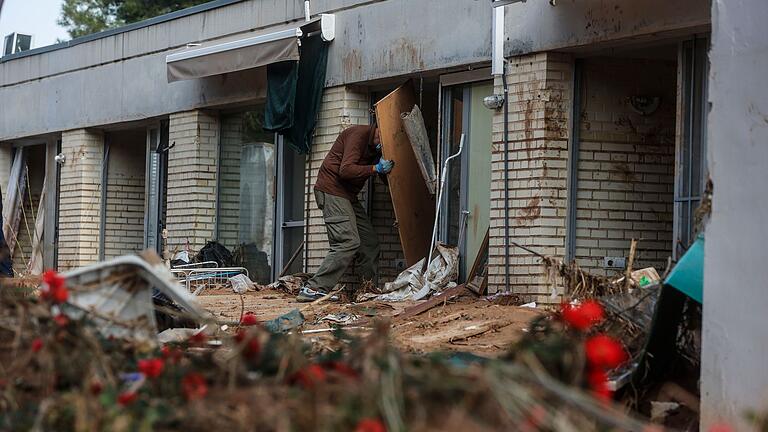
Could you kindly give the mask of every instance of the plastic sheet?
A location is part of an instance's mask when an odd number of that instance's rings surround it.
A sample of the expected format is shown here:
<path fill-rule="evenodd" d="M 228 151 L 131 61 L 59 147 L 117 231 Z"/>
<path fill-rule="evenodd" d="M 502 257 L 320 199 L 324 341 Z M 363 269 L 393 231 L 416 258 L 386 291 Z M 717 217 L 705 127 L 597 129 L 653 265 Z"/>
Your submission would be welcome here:
<path fill-rule="evenodd" d="M 458 269 L 459 255 L 458 248 L 438 243 L 436 247 L 436 255 L 430 263 L 425 275 L 422 271 L 426 257 L 401 273 L 393 282 L 385 284 L 384 294 L 375 297 L 376 300 L 389 301 L 420 300 L 432 292 L 438 292 L 455 285 L 455 281 L 458 276 Z"/>

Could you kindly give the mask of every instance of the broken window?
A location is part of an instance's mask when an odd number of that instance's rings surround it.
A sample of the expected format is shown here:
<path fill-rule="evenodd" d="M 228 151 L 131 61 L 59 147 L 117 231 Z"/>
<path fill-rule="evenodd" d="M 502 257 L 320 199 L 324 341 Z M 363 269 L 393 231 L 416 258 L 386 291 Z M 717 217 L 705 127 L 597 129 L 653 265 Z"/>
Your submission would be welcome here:
<path fill-rule="evenodd" d="M 677 165 L 675 182 L 674 233 L 675 242 L 673 256 L 676 259 L 680 257 L 695 239 L 698 228 L 695 223 L 695 212 L 699 205 L 708 175 L 706 167 L 706 126 L 707 76 L 708 63 L 707 56 L 709 41 L 705 38 L 696 38 L 683 42 L 681 55 L 682 83 L 681 87 L 682 117 L 681 139 L 677 151 Z"/>
<path fill-rule="evenodd" d="M 265 284 L 271 282 L 274 263 L 273 255 L 276 145 L 275 134 L 264 131 L 264 109 L 253 110 L 222 116 L 219 167 L 219 189 L 217 227 L 218 240 L 231 251 L 240 265 L 248 269 L 250 277 L 254 282 Z"/>

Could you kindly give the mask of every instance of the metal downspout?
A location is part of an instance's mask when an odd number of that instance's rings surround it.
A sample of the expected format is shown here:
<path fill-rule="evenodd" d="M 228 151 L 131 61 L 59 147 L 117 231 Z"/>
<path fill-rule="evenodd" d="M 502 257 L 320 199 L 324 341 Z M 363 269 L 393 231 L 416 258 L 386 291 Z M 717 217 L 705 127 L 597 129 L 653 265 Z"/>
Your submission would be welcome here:
<path fill-rule="evenodd" d="M 510 259 L 509 255 L 510 251 L 509 214 L 509 141 L 508 137 L 509 129 L 509 92 L 506 74 L 507 66 L 507 62 L 503 61 L 503 67 L 502 80 L 504 96 L 504 117 L 503 124 L 504 160 L 504 224 L 505 228 L 504 243 L 505 251 L 504 255 L 505 271 L 505 291 L 510 292 Z"/>
<path fill-rule="evenodd" d="M 107 200 L 107 184 L 108 176 L 109 154 L 110 147 L 108 139 L 105 136 L 104 143 L 104 150 L 101 174 L 100 220 L 99 231 L 99 253 L 98 251 L 99 261 L 105 261 L 105 236 Z"/>

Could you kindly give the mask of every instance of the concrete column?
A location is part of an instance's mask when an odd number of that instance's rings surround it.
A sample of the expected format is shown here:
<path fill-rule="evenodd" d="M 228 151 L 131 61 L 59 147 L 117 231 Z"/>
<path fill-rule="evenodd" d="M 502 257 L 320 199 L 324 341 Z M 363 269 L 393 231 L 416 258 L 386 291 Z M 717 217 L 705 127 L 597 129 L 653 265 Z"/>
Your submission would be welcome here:
<path fill-rule="evenodd" d="M 328 251 L 328 244 L 325 226 L 323 222 L 322 213 L 317 207 L 314 196 L 313 187 L 321 164 L 339 134 L 349 126 L 369 124 L 368 108 L 370 104 L 367 93 L 348 86 L 339 86 L 325 89 L 318 115 L 318 122 L 314 137 L 311 153 L 307 160 L 306 190 L 309 209 L 306 226 L 308 242 L 305 248 L 305 262 L 309 272 L 313 272 L 320 264 Z"/>
<path fill-rule="evenodd" d="M 509 90 L 509 158 L 504 160 L 503 126 L 504 122 L 503 110 L 499 110 L 494 117 L 493 133 L 489 265 L 489 292 L 496 292 L 505 289 L 505 226 L 509 227 L 509 239 L 543 254 L 563 258 L 565 251 L 567 153 L 572 74 L 572 59 L 566 55 L 554 53 L 541 53 L 511 58 L 507 70 Z M 523 296 L 527 301 L 558 302 L 558 298 L 552 298 L 539 258 L 515 246 L 509 246 L 510 290 Z M 509 171 L 508 219 L 505 219 L 504 169 Z M 495 84 L 496 94 L 503 94 L 502 80 L 497 78 Z"/>
<path fill-rule="evenodd" d="M 765 84 L 765 72 L 768 68 L 768 38 L 763 17 L 768 16 L 768 3 L 763 0 L 712 0 L 712 48 L 710 54 L 709 93 L 710 109 L 708 117 L 707 156 L 713 187 L 711 218 L 705 230 L 703 327 L 701 385 L 701 430 L 709 430 L 715 423 L 726 422 L 739 431 L 757 430 L 747 420 L 747 410 L 755 410 L 763 416 L 768 408 L 768 333 L 765 328 L 768 305 L 766 242 L 768 238 L 768 202 L 765 198 L 768 178 L 768 88 Z"/>
<path fill-rule="evenodd" d="M 2 192 L 3 202 L 3 208 L 5 208 L 5 201 L 7 194 L 7 190 L 10 173 L 13 160 L 13 146 L 9 143 L 2 143 L 0 146 L 0 191 Z"/>
<path fill-rule="evenodd" d="M 104 137 L 102 132 L 93 130 L 81 129 L 62 133 L 62 152 L 67 158 L 61 168 L 58 255 L 58 266 L 60 270 L 67 270 L 98 261 L 99 251 L 100 201 L 101 195 L 101 169 L 103 161 L 103 149 Z"/>
<path fill-rule="evenodd" d="M 168 247 L 171 252 L 183 250 L 188 246 L 191 252 L 197 252 L 208 241 L 214 239 L 216 218 L 216 197 L 217 185 L 216 177 L 219 134 L 219 122 L 218 117 L 206 112 L 195 110 L 170 115 L 169 134 L 169 142 L 176 145 L 169 153 L 167 200 L 167 213 Z"/>

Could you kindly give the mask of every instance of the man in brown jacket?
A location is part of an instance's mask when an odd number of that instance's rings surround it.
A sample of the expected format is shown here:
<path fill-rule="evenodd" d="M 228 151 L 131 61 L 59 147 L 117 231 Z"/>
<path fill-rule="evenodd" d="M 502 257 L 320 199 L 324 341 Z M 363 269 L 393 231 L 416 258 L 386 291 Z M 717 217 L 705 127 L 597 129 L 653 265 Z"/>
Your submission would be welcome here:
<path fill-rule="evenodd" d="M 334 288 L 354 258 L 358 274 L 365 280 L 371 280 L 376 276 L 379 253 L 379 243 L 373 227 L 357 197 L 369 178 L 375 175 L 387 175 L 392 169 L 395 163 L 381 158 L 379 129 L 375 126 L 353 126 L 346 129 L 340 134 L 321 165 L 314 190 L 317 205 L 322 211 L 330 246 L 330 250 L 314 275 L 300 290 L 296 300 L 303 302 L 313 301 L 322 297 Z"/>

